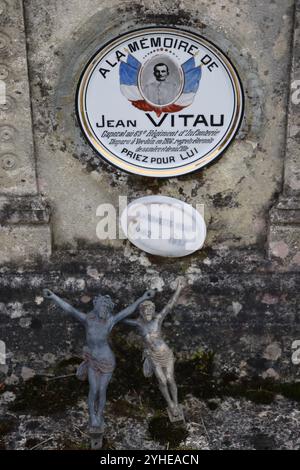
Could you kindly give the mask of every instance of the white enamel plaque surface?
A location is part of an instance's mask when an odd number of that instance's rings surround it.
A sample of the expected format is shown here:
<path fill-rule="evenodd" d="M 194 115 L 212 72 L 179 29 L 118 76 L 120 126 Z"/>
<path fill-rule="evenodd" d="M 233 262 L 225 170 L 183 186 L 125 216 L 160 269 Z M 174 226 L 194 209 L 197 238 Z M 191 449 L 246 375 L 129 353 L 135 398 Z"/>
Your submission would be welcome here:
<path fill-rule="evenodd" d="M 177 199 L 163 196 L 147 196 L 138 199 L 129 204 L 122 213 L 121 220 L 122 229 L 127 238 L 137 247 L 146 252 L 155 255 L 167 257 L 180 257 L 188 255 L 198 250 L 203 246 L 206 236 L 206 226 L 202 215 L 190 205 Z"/>
<path fill-rule="evenodd" d="M 228 58 L 213 44 L 196 34 L 175 28 L 164 27 L 158 28 L 153 27 L 135 31 L 119 37 L 100 49 L 87 65 L 80 80 L 77 95 L 77 112 L 82 131 L 90 144 L 100 156 L 114 165 L 128 172 L 151 177 L 167 177 L 176 176 L 194 171 L 208 164 L 218 157 L 227 147 L 235 136 L 243 116 L 243 92 L 237 73 Z"/>

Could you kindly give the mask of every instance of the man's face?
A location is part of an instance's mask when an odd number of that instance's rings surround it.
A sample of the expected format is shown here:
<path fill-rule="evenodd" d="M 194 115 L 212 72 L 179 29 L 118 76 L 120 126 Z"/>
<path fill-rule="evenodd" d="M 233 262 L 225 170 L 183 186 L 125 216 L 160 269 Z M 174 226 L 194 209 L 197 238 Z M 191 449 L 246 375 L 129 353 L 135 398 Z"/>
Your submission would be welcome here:
<path fill-rule="evenodd" d="M 106 319 L 110 316 L 111 316 L 114 305 L 109 295 L 101 296 L 102 295 L 95 297 L 93 301 L 94 307 L 94 309 L 98 315 L 99 318 Z"/>
<path fill-rule="evenodd" d="M 159 64 L 154 67 L 154 75 L 157 81 L 161 82 L 166 80 L 166 79 L 169 74 L 167 66 L 163 64 Z"/>
<path fill-rule="evenodd" d="M 144 322 L 150 322 L 153 320 L 155 313 L 155 306 L 153 302 L 149 301 L 148 301 L 141 304 L 140 309 L 140 313 Z"/>

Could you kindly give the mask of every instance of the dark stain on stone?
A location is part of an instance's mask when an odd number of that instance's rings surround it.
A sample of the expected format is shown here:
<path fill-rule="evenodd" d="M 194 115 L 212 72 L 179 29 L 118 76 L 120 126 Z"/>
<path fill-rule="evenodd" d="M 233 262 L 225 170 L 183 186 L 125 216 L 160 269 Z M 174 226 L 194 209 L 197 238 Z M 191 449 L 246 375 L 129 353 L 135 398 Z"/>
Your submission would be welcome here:
<path fill-rule="evenodd" d="M 64 437 L 59 440 L 58 445 L 59 450 L 80 450 L 82 451 L 86 450 L 90 450 L 90 442 L 88 437 L 85 437 L 81 435 L 80 436 L 79 440 L 71 439 L 68 437 Z M 114 446 L 113 442 L 104 437 L 103 441 L 102 450 L 115 450 L 115 446 Z"/>
<path fill-rule="evenodd" d="M 271 362 L 264 358 L 255 356 L 256 357 L 250 358 L 248 359 L 247 364 L 255 370 L 259 372 L 261 372 L 268 369 L 272 364 Z"/>
<path fill-rule="evenodd" d="M 215 400 L 211 399 L 213 400 L 208 400 L 206 404 L 208 408 L 212 411 L 214 411 L 219 407 L 219 403 Z"/>
<path fill-rule="evenodd" d="M 166 184 L 166 180 L 165 180 L 161 178 L 148 178 L 140 176 L 129 174 L 128 175 L 128 185 L 134 192 L 135 193 L 140 191 L 144 192 L 146 186 L 147 190 L 151 190 L 152 194 L 155 195 L 160 194 L 161 190 L 162 187 Z"/>
<path fill-rule="evenodd" d="M 26 429 L 29 430 L 35 430 L 40 427 L 40 422 L 37 420 L 33 420 L 26 423 Z"/>
<path fill-rule="evenodd" d="M 275 397 L 275 392 L 272 390 L 268 390 L 264 388 L 264 384 L 261 384 L 260 381 L 254 381 L 247 381 L 239 383 L 235 386 L 228 387 L 223 390 L 224 395 L 231 396 L 237 398 L 245 398 L 250 401 L 254 403 L 259 404 L 269 405 L 274 401 Z"/>
<path fill-rule="evenodd" d="M 60 450 L 87 450 L 90 448 L 90 444 L 88 440 L 89 439 L 83 439 L 82 436 L 80 441 L 78 441 L 72 440 L 68 438 L 63 439 L 59 442 L 58 446 Z"/>
<path fill-rule="evenodd" d="M 219 208 L 236 208 L 240 206 L 236 200 L 236 194 L 234 193 L 225 194 L 221 192 L 219 192 L 212 196 L 210 196 L 210 200 L 211 198 L 214 206 L 214 207 Z"/>
<path fill-rule="evenodd" d="M 237 381 L 238 379 L 238 378 L 237 374 L 233 372 L 227 371 L 228 372 L 224 372 L 221 376 L 222 383 L 225 385 L 229 385 Z"/>
<path fill-rule="evenodd" d="M 12 417 L 3 416 L 1 417 L 0 418 L 0 436 L 2 437 L 16 430 L 17 426 L 17 421 L 16 419 Z"/>
<path fill-rule="evenodd" d="M 214 362 L 214 354 L 209 351 L 203 351 L 201 350 L 194 353 L 189 359 L 178 361 L 176 364 L 176 376 L 179 387 L 180 395 L 185 396 L 190 393 L 194 394 L 197 398 L 206 399 L 217 397 L 216 385 L 213 380 Z"/>
<path fill-rule="evenodd" d="M 290 383 L 292 382 L 288 382 L 284 383 L 278 384 L 278 392 L 282 394 L 285 398 L 295 401 L 300 402 L 300 382 L 296 382 Z"/>
<path fill-rule="evenodd" d="M 300 402 L 300 383 L 296 382 L 286 382 L 281 383 L 270 379 L 263 379 L 260 377 L 253 377 L 249 378 L 245 378 L 228 387 L 224 387 L 220 383 L 220 394 L 224 396 L 243 397 L 257 404 L 270 404 L 275 399 L 276 395 L 281 395 L 290 400 Z"/>
<path fill-rule="evenodd" d="M 139 395 L 141 403 L 148 408 L 160 409 L 164 406 L 164 402 L 157 389 L 154 377 L 152 380 L 144 377 L 142 369 L 142 347 L 126 341 L 126 333 L 123 335 L 116 331 L 112 335 L 112 342 L 117 361 L 117 366 L 113 376 L 112 381 L 108 390 L 108 398 L 111 400 L 120 400 L 129 392 L 135 392 Z M 119 329 L 129 332 L 129 328 L 122 325 Z M 122 413 L 127 412 L 123 408 Z M 118 409 L 122 408 L 121 403 Z"/>
<path fill-rule="evenodd" d="M 215 398 L 223 398 L 227 397 L 244 398 L 258 404 L 269 404 L 273 402 L 277 395 L 283 395 L 285 398 L 299 402 L 300 400 L 300 383 L 296 382 L 279 383 L 271 379 L 266 379 L 256 376 L 239 379 L 237 375 L 229 372 L 218 377 L 214 373 L 214 354 L 209 351 L 198 351 L 188 359 L 184 361 L 178 361 L 176 364 L 176 375 L 180 393 L 183 398 L 190 393 L 200 399 L 209 400 Z"/>
<path fill-rule="evenodd" d="M 188 437 L 188 433 L 185 427 L 182 423 L 171 423 L 167 417 L 162 415 L 158 414 L 151 419 L 148 426 L 148 430 L 150 435 L 153 440 L 158 441 L 161 445 L 168 444 L 172 448 L 177 447 Z"/>
<path fill-rule="evenodd" d="M 145 409 L 141 406 L 137 404 L 133 404 L 124 399 L 120 398 L 110 403 L 109 413 L 118 416 L 126 417 L 130 418 L 138 420 L 137 421 L 141 420 L 145 418 Z"/>
<path fill-rule="evenodd" d="M 59 374 L 75 372 L 77 368 L 82 361 L 81 357 L 76 356 L 61 360 L 59 363 L 54 366 L 53 371 L 54 375 L 59 375 Z"/>
<path fill-rule="evenodd" d="M 277 448 L 275 439 L 273 437 L 263 433 L 259 433 L 254 435 L 249 438 L 250 444 L 253 446 L 255 450 L 276 450 L 276 447 Z"/>
<path fill-rule="evenodd" d="M 25 443 L 25 448 L 30 450 L 31 449 L 34 447 L 35 447 L 41 443 L 42 441 L 36 438 L 28 438 Z"/>
<path fill-rule="evenodd" d="M 258 404 L 271 404 L 278 394 L 290 400 L 300 402 L 300 383 L 283 383 L 259 377 L 245 377 L 241 379 L 234 372 L 228 371 L 220 375 L 215 374 L 214 355 L 213 351 L 197 350 L 187 358 L 177 360 L 175 364 L 175 374 L 178 385 L 180 403 L 190 394 L 197 398 L 206 401 L 209 408 L 213 410 L 217 408 L 219 401 L 227 397 L 232 397 L 237 399 L 244 398 Z M 166 405 L 158 389 L 156 378 L 149 379 L 144 377 L 142 370 L 142 346 L 140 339 L 133 337 L 129 342 L 128 337 L 129 327 L 121 324 L 119 329 L 112 333 L 112 342 L 117 360 L 117 367 L 108 390 L 109 408 L 110 412 L 116 416 L 133 417 L 138 420 L 144 420 L 149 412 L 165 410 Z M 75 376 L 55 379 L 61 375 L 73 373 L 81 361 L 80 357 L 75 356 L 61 361 L 46 372 L 53 375 L 54 380 L 50 380 L 45 377 L 37 376 L 27 381 L 16 390 L 16 386 L 6 387 L 16 393 L 16 399 L 8 407 L 10 411 L 21 413 L 30 413 L 34 415 L 49 416 L 65 412 L 71 407 L 76 405 L 81 398 L 87 399 L 88 389 L 88 384 L 80 382 Z M 158 415 L 151 422 L 151 436 L 157 440 L 164 439 L 159 437 L 159 422 L 166 428 L 163 434 L 171 445 L 176 447 L 183 438 L 183 429 L 177 429 L 174 437 L 172 433 L 176 427 L 168 428 L 165 416 Z M 0 434 L 7 434 L 13 432 L 16 422 L 6 418 L 0 422 Z M 131 404 L 123 397 L 128 393 L 135 393 L 138 398 L 138 404 Z"/>
<path fill-rule="evenodd" d="M 178 4 L 174 3 L 173 7 L 168 13 L 168 14 L 150 11 L 148 8 L 143 5 L 136 3 L 131 4 L 123 6 L 118 9 L 120 15 L 124 15 L 126 13 L 133 15 L 141 22 L 145 24 L 149 24 L 164 25 L 168 26 L 173 25 L 193 25 L 197 24 L 198 28 L 203 28 L 207 27 L 190 12 L 185 9 L 181 8 L 179 2 Z"/>
<path fill-rule="evenodd" d="M 79 399 L 87 396 L 88 390 L 87 383 L 81 382 L 74 376 L 56 379 L 54 378 L 49 380 L 41 376 L 36 376 L 25 382 L 18 390 L 15 401 L 9 407 L 10 410 L 16 412 L 30 412 L 34 415 L 40 415 L 47 416 L 59 413 L 64 412 L 70 407 L 76 405 Z M 80 358 L 72 358 L 59 364 L 54 368 L 56 376 L 66 374 L 74 371 L 76 367 L 80 362 Z M 50 372 L 54 372 L 51 368 Z"/>
<path fill-rule="evenodd" d="M 43 328 L 43 324 L 42 323 L 39 319 L 35 318 L 33 318 L 31 323 L 31 327 L 32 329 L 38 331 L 36 330 L 41 330 Z"/>
<path fill-rule="evenodd" d="M 6 446 L 4 441 L 0 439 L 0 450 L 6 450 Z"/>

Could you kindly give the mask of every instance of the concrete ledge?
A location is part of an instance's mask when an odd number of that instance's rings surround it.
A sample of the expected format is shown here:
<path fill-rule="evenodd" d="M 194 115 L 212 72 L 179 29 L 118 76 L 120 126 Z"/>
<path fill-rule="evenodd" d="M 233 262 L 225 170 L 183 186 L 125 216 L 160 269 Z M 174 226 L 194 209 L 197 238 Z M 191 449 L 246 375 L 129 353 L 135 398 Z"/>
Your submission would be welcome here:
<path fill-rule="evenodd" d="M 46 201 L 39 196 L 4 196 L 0 195 L 0 224 L 45 224 L 49 223 L 50 217 L 50 207 Z"/>
<path fill-rule="evenodd" d="M 13 261 L 27 263 L 33 261 L 38 257 L 47 258 L 51 255 L 51 237 L 50 226 L 46 224 L 40 225 L 0 225 L 0 263 L 2 264 L 9 263 Z"/>
<path fill-rule="evenodd" d="M 30 196 L 10 196 L 0 195 L 0 264 L 15 262 L 27 263 L 38 258 L 47 259 L 51 254 L 51 234 L 49 222 L 50 220 L 50 208 L 46 201 L 38 195 Z"/>
<path fill-rule="evenodd" d="M 285 269 L 300 270 L 300 200 L 297 198 L 282 198 L 276 206 L 271 210 L 270 217 L 271 224 L 269 234 L 269 257 L 273 260 L 279 261 Z"/>

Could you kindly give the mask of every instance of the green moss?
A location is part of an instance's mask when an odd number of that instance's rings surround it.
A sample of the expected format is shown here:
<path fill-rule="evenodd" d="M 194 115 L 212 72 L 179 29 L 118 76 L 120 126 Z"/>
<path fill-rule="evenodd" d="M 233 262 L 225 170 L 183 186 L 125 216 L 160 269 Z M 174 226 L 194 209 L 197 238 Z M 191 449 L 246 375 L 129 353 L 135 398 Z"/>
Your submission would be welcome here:
<path fill-rule="evenodd" d="M 180 403 L 184 400 L 186 396 L 191 394 L 200 399 L 206 400 L 208 407 L 212 410 L 217 408 L 219 399 L 226 397 L 244 398 L 258 404 L 271 404 L 278 393 L 291 400 L 300 401 L 300 382 L 292 383 L 279 383 L 270 379 L 264 380 L 259 377 L 246 378 L 242 379 L 230 372 L 225 373 L 217 378 L 214 373 L 214 353 L 210 351 L 197 350 L 189 358 L 176 361 L 175 370 L 176 381 L 178 385 Z M 117 360 L 117 366 L 108 389 L 109 412 L 116 416 L 132 417 L 138 420 L 144 420 L 149 413 L 153 413 L 153 409 L 158 411 L 166 409 L 166 404 L 159 390 L 156 378 L 144 378 L 142 365 L 142 344 L 128 341 L 129 328 L 122 324 L 118 330 L 114 332 L 112 341 Z M 65 413 L 67 409 L 77 404 L 78 400 L 82 398 L 86 399 L 88 394 L 88 382 L 81 382 L 74 376 L 51 380 L 40 376 L 36 376 L 17 388 L 9 387 L 16 395 L 16 400 L 9 405 L 10 410 L 16 412 L 47 416 L 59 413 Z M 81 357 L 73 357 L 60 362 L 46 372 L 58 376 L 67 375 L 74 372 L 81 361 Z M 16 423 L 6 419 L 0 419 L 0 436 L 7 434 L 15 429 Z M 127 393 L 136 394 L 136 404 L 130 403 L 124 399 Z M 151 425 L 151 434 L 155 433 L 155 425 L 157 417 Z M 163 424 L 166 419 L 158 416 Z M 175 429 L 172 424 L 170 431 Z"/>
<path fill-rule="evenodd" d="M 130 417 L 139 420 L 144 419 L 145 416 L 147 412 L 147 410 L 142 406 L 137 405 L 130 403 L 124 399 L 119 399 L 113 402 L 110 402 L 110 406 L 109 410 L 110 414 L 117 416 Z"/>
<path fill-rule="evenodd" d="M 274 381 L 257 377 L 248 378 L 240 380 L 234 373 L 229 372 L 225 373 L 219 378 L 214 376 L 214 354 L 210 351 L 204 351 L 198 350 L 190 358 L 184 361 L 178 362 L 176 369 L 176 375 L 182 397 L 189 393 L 199 398 L 208 400 L 208 406 L 212 409 L 216 409 L 216 407 L 211 399 L 229 396 L 237 398 L 244 398 L 258 404 L 269 404 L 274 401 L 276 394 L 280 393 L 289 398 L 294 399 L 300 399 L 300 385 L 280 386 Z"/>
<path fill-rule="evenodd" d="M 61 440 L 58 445 L 59 450 L 90 450 L 90 440 L 88 436 L 87 438 L 85 438 L 81 441 L 76 440 L 72 440 L 68 438 Z M 103 439 L 102 448 L 101 450 L 115 450 L 115 447 L 113 443 L 109 440 L 104 437 Z"/>
<path fill-rule="evenodd" d="M 52 368 L 54 375 L 58 375 L 63 374 L 69 372 L 75 371 L 82 361 L 82 358 L 75 356 L 70 358 L 62 360 L 58 363 Z"/>
<path fill-rule="evenodd" d="M 245 391 L 245 397 L 251 401 L 258 404 L 263 404 L 267 405 L 273 402 L 275 397 L 275 396 L 274 392 L 268 390 L 258 389 L 250 390 L 252 389 Z"/>
<path fill-rule="evenodd" d="M 253 377 L 251 378 L 245 378 L 241 380 L 234 382 L 226 382 L 222 381 L 219 385 L 220 389 L 220 396 L 229 396 L 239 398 L 245 398 L 257 404 L 269 404 L 273 402 L 275 398 L 276 394 L 276 383 L 269 379 L 265 380 L 259 377 Z"/>
<path fill-rule="evenodd" d="M 217 397 L 218 395 L 216 388 L 216 384 L 213 376 L 214 368 L 214 354 L 210 351 L 197 350 L 189 359 L 178 361 L 176 364 L 176 377 L 181 395 L 183 398 L 188 394 L 192 393 L 197 397 L 201 399 L 205 399 Z"/>
<path fill-rule="evenodd" d="M 201 350 L 194 352 L 192 356 L 191 357 L 191 361 L 195 366 L 195 370 L 203 374 L 210 376 L 213 374 L 214 366 L 214 353 L 210 351 L 204 351 Z"/>
<path fill-rule="evenodd" d="M 90 449 L 90 445 L 88 439 L 85 439 L 81 441 L 74 441 L 70 439 L 67 438 L 59 442 L 59 449 L 62 450 L 88 450 Z"/>
<path fill-rule="evenodd" d="M 87 437 L 82 439 L 83 440 L 72 440 L 68 438 L 63 439 L 59 441 L 58 446 L 59 450 L 90 450 L 90 440 L 88 436 Z M 114 450 L 115 448 L 114 444 L 110 441 L 104 437 L 103 440 L 102 450 Z"/>
<path fill-rule="evenodd" d="M 152 418 L 149 423 L 148 428 L 149 433 L 152 439 L 158 442 L 163 445 L 169 444 L 170 448 L 178 447 L 182 441 L 186 440 L 188 433 L 184 425 L 176 423 L 171 423 L 168 418 L 162 415 L 158 414 Z"/>
<path fill-rule="evenodd" d="M 143 371 L 142 355 L 143 349 L 141 344 L 131 343 L 127 340 L 127 336 L 129 328 L 122 325 L 118 332 L 114 332 L 112 336 L 112 342 L 117 361 L 117 365 L 110 385 L 108 391 L 108 399 L 116 401 L 123 398 L 128 392 L 135 393 L 139 400 L 139 404 L 141 408 L 145 408 L 145 416 L 146 414 L 146 409 L 152 408 L 159 409 L 166 406 L 157 388 L 156 377 L 148 378 L 144 378 Z"/>
<path fill-rule="evenodd" d="M 113 442 L 109 440 L 105 437 L 104 436 L 103 441 L 102 450 L 115 450 L 115 446 Z"/>

